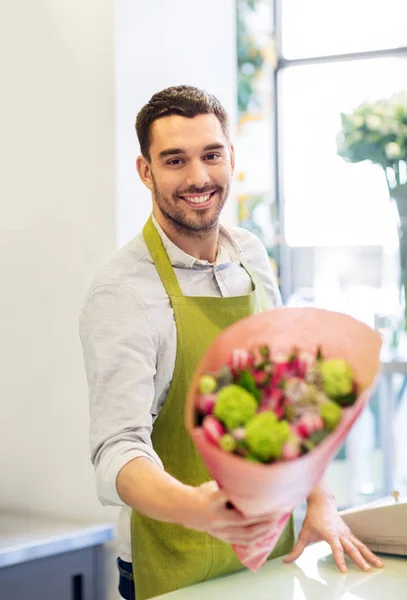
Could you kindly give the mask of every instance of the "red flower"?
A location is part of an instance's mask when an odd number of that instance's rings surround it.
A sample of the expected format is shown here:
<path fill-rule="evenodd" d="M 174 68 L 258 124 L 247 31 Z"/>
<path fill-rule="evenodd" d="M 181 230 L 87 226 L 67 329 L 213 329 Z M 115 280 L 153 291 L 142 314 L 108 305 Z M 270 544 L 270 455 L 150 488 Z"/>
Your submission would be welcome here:
<path fill-rule="evenodd" d="M 212 413 L 216 402 L 216 398 L 217 398 L 216 394 L 204 394 L 199 396 L 197 406 L 199 411 L 207 415 Z"/>
<path fill-rule="evenodd" d="M 260 408 L 259 412 L 268 411 L 273 411 L 279 419 L 284 415 L 284 393 L 281 389 L 277 388 L 269 388 L 263 398 Z"/>
<path fill-rule="evenodd" d="M 221 437 L 226 432 L 223 426 L 214 416 L 208 415 L 203 419 L 202 426 L 205 434 L 208 440 L 218 445 Z"/>
<path fill-rule="evenodd" d="M 319 414 L 309 412 L 302 415 L 298 420 L 293 427 L 294 431 L 303 439 L 308 438 L 317 431 L 324 429 L 324 422 Z"/>
<path fill-rule="evenodd" d="M 253 374 L 254 379 L 257 386 L 263 386 L 267 381 L 269 377 L 269 373 L 263 370 L 257 371 L 259 370 L 253 370 L 252 374 Z"/>

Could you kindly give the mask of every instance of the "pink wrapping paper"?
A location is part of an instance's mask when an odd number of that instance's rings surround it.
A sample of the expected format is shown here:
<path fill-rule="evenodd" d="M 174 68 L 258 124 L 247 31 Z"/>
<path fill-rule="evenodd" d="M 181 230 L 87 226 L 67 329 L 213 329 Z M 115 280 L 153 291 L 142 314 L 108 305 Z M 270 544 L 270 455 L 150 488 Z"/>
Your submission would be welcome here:
<path fill-rule="evenodd" d="M 212 478 L 216 480 L 234 506 L 248 517 L 272 513 L 283 515 L 276 524 L 268 539 L 259 547 L 233 547 L 240 561 L 251 570 L 255 570 L 264 564 L 276 544 L 293 509 L 305 500 L 321 479 L 329 464 L 340 448 L 350 428 L 366 405 L 380 367 L 381 336 L 363 323 L 347 315 L 326 310 L 307 307 L 273 309 L 241 320 L 225 330 L 216 338 L 199 364 L 191 384 L 187 400 L 185 418 L 186 426 Z M 207 440 L 201 427 L 195 427 L 195 408 L 198 395 L 198 382 L 202 373 L 215 372 L 228 361 L 234 347 L 251 350 L 265 344 L 271 348 L 272 356 L 287 354 L 295 347 L 314 354 L 320 346 L 324 358 L 343 358 L 351 365 L 360 393 L 354 405 L 343 410 L 343 417 L 337 428 L 318 446 L 306 455 L 292 461 L 263 465 L 246 461 L 240 457 L 226 453 Z"/>

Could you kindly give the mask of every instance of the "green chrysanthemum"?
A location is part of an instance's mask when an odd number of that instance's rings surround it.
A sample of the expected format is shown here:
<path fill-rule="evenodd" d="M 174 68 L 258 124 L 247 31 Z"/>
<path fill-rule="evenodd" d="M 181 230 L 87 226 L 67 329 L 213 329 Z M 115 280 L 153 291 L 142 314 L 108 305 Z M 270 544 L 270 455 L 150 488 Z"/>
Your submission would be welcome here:
<path fill-rule="evenodd" d="M 346 361 L 341 359 L 332 359 L 330 360 L 322 361 L 319 367 L 323 382 L 323 390 L 331 398 L 346 396 L 352 392 L 353 386 L 353 371 Z"/>
<path fill-rule="evenodd" d="M 246 426 L 246 443 L 250 451 L 262 461 L 267 462 L 273 459 L 277 459 L 281 457 L 283 447 L 290 435 L 290 428 L 286 421 L 278 421 L 276 416 L 272 411 L 268 411 L 255 415 Z"/>
<path fill-rule="evenodd" d="M 240 387 L 232 384 L 221 389 L 217 395 L 216 403 L 214 409 L 214 415 L 225 425 L 228 430 L 232 430 L 247 424 L 254 415 L 257 409 L 257 403 L 253 395 Z"/>
<path fill-rule="evenodd" d="M 321 404 L 319 409 L 320 415 L 323 421 L 326 428 L 332 431 L 337 426 L 341 419 L 342 415 L 342 410 L 340 406 L 334 402 L 328 401 Z"/>

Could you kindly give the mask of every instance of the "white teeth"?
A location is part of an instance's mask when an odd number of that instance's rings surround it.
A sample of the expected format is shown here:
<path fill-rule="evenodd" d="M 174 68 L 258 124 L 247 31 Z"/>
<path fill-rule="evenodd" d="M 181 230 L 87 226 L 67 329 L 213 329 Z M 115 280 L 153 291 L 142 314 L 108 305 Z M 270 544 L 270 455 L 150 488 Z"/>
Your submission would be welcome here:
<path fill-rule="evenodd" d="M 197 196 L 193 198 L 192 197 L 184 196 L 184 197 L 186 200 L 195 204 L 203 203 L 209 200 L 210 196 L 210 194 L 208 194 L 204 196 Z"/>

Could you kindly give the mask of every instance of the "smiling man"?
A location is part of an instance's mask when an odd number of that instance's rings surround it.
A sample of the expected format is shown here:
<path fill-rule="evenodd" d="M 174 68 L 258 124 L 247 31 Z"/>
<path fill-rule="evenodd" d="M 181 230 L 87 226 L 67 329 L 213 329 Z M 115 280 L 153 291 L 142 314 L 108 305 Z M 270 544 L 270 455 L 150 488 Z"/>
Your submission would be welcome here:
<path fill-rule="evenodd" d="M 137 159 L 138 174 L 152 195 L 152 214 L 141 233 L 121 250 L 94 280 L 82 308 L 80 328 L 89 387 L 91 415 L 91 452 L 96 471 L 98 495 L 103 504 L 122 505 L 119 532 L 119 590 L 125 600 L 142 600 L 243 568 L 229 544 L 251 545 L 266 538 L 278 514 L 250 520 L 227 506 L 227 499 L 210 478 L 185 429 L 183 419 L 187 388 L 196 366 L 209 344 L 221 330 L 243 317 L 280 304 L 280 296 L 266 251 L 256 236 L 243 229 L 219 226 L 219 217 L 230 191 L 234 165 L 234 151 L 230 139 L 227 115 L 216 97 L 194 87 L 178 86 L 156 93 L 137 116 L 136 128 L 142 154 Z M 295 560 L 309 542 L 324 539 L 330 543 L 339 569 L 345 570 L 344 551 L 364 570 L 381 563 L 350 531 L 337 514 L 333 498 L 322 484 L 309 496 L 307 516 L 295 549 L 291 518 L 271 557 L 291 553 L 286 560 Z"/>
<path fill-rule="evenodd" d="M 234 165 L 234 152 L 229 139 L 227 117 L 219 105 L 213 103 L 214 112 L 207 114 L 194 114 L 197 109 L 188 106 L 187 101 L 183 110 L 180 106 L 173 114 L 150 121 L 157 113 L 152 110 L 160 101 L 160 95 L 165 100 L 167 92 L 155 96 L 148 107 L 139 113 L 136 124 L 139 137 L 142 155 L 137 160 L 137 168 L 141 179 L 152 192 L 153 204 L 153 215 L 163 230 L 178 247 L 198 259 L 205 259 L 211 262 L 215 261 L 218 244 L 219 219 L 221 211 L 228 197 Z M 181 100 L 183 92 L 182 87 L 179 92 L 173 91 L 174 98 Z"/>

